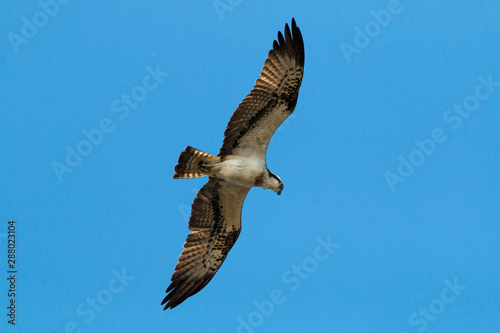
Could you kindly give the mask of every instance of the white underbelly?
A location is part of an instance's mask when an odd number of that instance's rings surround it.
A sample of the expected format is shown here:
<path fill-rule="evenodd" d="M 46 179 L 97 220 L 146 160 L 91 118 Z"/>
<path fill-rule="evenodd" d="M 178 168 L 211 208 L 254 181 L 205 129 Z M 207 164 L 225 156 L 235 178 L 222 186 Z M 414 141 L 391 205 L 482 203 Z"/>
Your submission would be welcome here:
<path fill-rule="evenodd" d="M 266 168 L 265 161 L 255 158 L 243 158 L 235 156 L 233 157 L 226 157 L 226 160 L 220 163 L 216 176 L 234 184 L 247 187 L 253 187 L 256 179 Z"/>

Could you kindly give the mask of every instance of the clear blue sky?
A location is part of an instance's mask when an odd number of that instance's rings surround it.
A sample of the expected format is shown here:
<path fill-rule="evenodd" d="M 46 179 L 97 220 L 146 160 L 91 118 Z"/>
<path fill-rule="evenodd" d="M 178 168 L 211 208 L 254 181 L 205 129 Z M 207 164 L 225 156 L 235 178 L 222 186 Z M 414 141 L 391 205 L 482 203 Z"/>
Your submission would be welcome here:
<path fill-rule="evenodd" d="M 499 3 L 436 1 L 281 2 L 233 0 L 182 2 L 22 1 L 0 4 L 0 198 L 0 332 L 500 332 L 500 195 L 500 80 Z M 204 290 L 175 309 L 164 312 L 160 305 L 187 233 L 187 218 L 194 195 L 207 179 L 175 180 L 171 178 L 179 153 L 188 145 L 216 155 L 221 145 L 225 127 L 236 106 L 251 89 L 276 35 L 293 16 L 302 31 L 306 51 L 305 74 L 295 114 L 274 137 L 268 151 L 268 165 L 286 184 L 282 195 L 254 188 L 243 205 L 243 232 L 220 270 Z M 17 220 L 16 327 L 7 324 L 7 220 Z"/>

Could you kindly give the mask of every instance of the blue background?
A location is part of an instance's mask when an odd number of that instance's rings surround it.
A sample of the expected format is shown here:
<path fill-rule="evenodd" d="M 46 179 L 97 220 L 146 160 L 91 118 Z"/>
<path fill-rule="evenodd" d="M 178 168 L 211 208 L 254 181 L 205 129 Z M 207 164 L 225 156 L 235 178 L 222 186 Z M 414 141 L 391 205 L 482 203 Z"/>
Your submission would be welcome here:
<path fill-rule="evenodd" d="M 74 1 L 47 9 L 54 17 L 41 15 L 42 6 L 36 1 L 4 1 L 0 6 L 0 161 L 1 332 L 238 332 L 271 332 L 500 332 L 499 167 L 500 87 L 496 87 L 461 124 L 444 120 L 449 109 L 475 93 L 481 77 L 500 82 L 500 43 L 498 39 L 500 4 L 491 2 L 421 1 L 402 0 L 386 27 L 379 26 L 371 13 L 392 8 L 388 1 L 325 2 L 233 1 L 218 12 L 213 2 Z M 305 74 L 295 114 L 273 138 L 267 156 L 268 168 L 280 176 L 286 186 L 282 195 L 254 188 L 247 197 L 243 211 L 243 232 L 220 270 L 204 290 L 175 309 L 164 312 L 160 304 L 186 237 L 188 212 L 195 194 L 207 179 L 175 180 L 171 178 L 179 154 L 187 144 L 210 153 L 218 153 L 227 121 L 242 98 L 250 91 L 277 33 L 294 16 L 302 31 L 306 52 Z M 17 220 L 17 313 L 15 329 L 7 324 L 6 236 L 8 219 Z M 112 121 L 113 131 L 59 181 L 52 164 L 66 164 L 67 146 L 75 150 L 85 138 L 81 131 L 97 129 L 103 118 Z M 125 118 L 111 109 L 111 103 L 141 86 L 148 67 L 169 73 Z M 417 152 L 416 140 L 430 139 L 434 129 L 442 129 L 447 139 L 427 155 Z M 386 179 L 387 171 L 397 176 L 401 158 L 409 161 L 410 155 L 420 164 L 391 187 Z M 309 272 L 296 289 L 282 277 L 296 265 L 306 264 Z M 319 238 L 328 239 L 340 245 L 322 262 L 313 258 Z M 263 314 L 256 309 L 277 288 L 286 300 Z M 33 23 L 34 15 L 41 27 L 21 44 L 12 43 L 13 34 L 21 36 L 26 20 Z M 106 304 L 94 311 L 86 302 L 98 296 Z M 456 282 L 465 287 L 454 296 L 445 284 Z M 346 56 L 340 45 L 357 47 L 357 53 Z M 129 280 L 121 284 L 113 275 L 124 270 Z M 355 35 L 369 27 L 369 41 Z M 429 319 L 418 313 L 431 306 Z"/>

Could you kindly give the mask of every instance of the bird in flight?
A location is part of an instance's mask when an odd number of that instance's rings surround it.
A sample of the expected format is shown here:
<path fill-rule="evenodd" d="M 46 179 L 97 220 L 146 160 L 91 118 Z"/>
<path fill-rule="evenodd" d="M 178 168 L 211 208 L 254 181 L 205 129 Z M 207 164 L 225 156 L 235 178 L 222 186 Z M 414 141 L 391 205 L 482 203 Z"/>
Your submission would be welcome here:
<path fill-rule="evenodd" d="M 260 187 L 273 190 L 279 195 L 283 189 L 283 183 L 277 175 L 268 170 L 266 163 L 266 153 L 271 138 L 280 125 L 295 109 L 303 74 L 305 56 L 302 35 L 293 18 L 291 28 L 285 24 L 284 35 L 279 31 L 277 40 L 275 40 L 253 89 L 240 104 L 230 119 L 224 134 L 223 144 L 217 156 L 206 153 L 189 146 L 180 154 L 173 179 L 181 179 L 208 176 L 208 181 L 200 190 L 194 200 L 188 227 L 192 232 L 188 234 L 171 279 L 171 283 L 166 290 L 167 294 L 161 305 L 165 305 L 164 310 L 175 307 L 204 288 L 218 271 L 241 232 L 241 213 L 244 200 L 252 187 Z"/>

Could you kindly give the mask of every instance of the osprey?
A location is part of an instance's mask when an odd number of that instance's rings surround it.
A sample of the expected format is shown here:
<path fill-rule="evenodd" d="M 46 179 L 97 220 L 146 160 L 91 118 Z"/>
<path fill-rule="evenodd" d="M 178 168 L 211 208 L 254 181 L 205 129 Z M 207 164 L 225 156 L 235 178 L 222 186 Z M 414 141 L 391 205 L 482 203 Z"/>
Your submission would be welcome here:
<path fill-rule="evenodd" d="M 278 31 L 278 39 L 274 41 L 263 68 L 252 90 L 240 104 L 230 119 L 224 134 L 223 143 L 218 155 L 214 156 L 188 146 L 180 155 L 175 170 L 174 179 L 182 179 L 209 176 L 208 181 L 198 193 L 194 201 L 189 222 L 189 229 L 194 232 L 188 234 L 169 286 L 166 290 L 168 294 L 160 305 L 165 305 L 164 310 L 175 307 L 205 287 L 219 269 L 241 232 L 241 215 L 243 203 L 251 187 L 260 187 L 273 190 L 279 195 L 283 189 L 283 184 L 280 178 L 268 169 L 266 163 L 266 152 L 272 136 L 283 121 L 294 111 L 303 75 L 304 61 L 304 46 L 300 30 L 292 18 L 291 29 L 285 24 L 284 35 Z"/>

